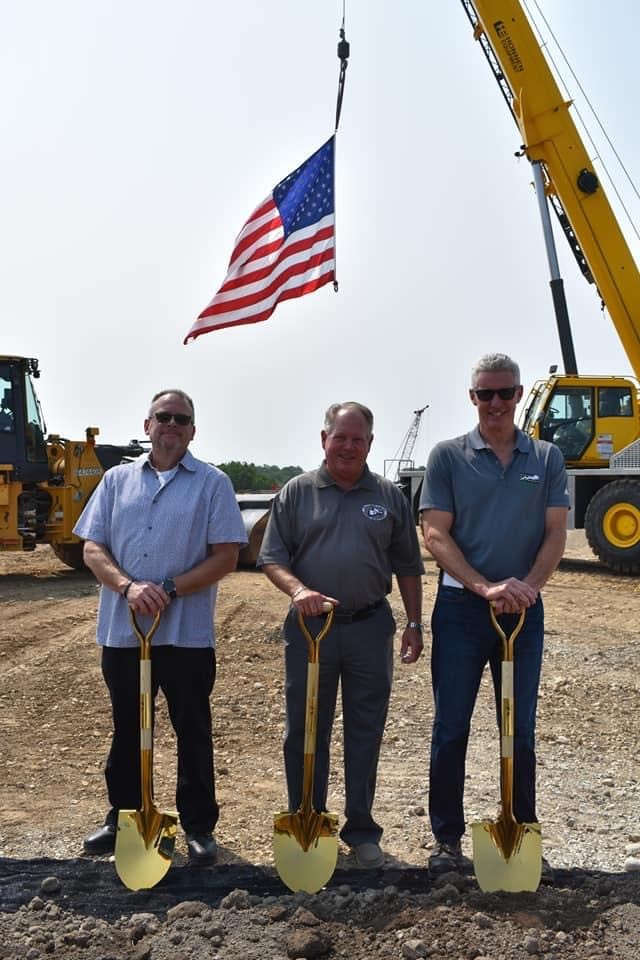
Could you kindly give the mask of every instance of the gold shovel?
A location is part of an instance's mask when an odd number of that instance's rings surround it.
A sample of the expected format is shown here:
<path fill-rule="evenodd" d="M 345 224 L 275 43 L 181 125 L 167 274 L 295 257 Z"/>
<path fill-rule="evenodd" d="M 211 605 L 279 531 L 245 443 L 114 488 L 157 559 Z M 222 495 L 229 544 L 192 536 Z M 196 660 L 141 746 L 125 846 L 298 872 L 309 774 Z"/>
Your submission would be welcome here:
<path fill-rule="evenodd" d="M 129 611 L 132 625 L 140 643 L 140 747 L 142 808 L 138 810 L 119 810 L 115 848 L 115 860 L 116 870 L 124 885 L 133 890 L 147 889 L 156 885 L 168 871 L 172 861 L 177 829 L 177 812 L 160 812 L 156 807 L 153 798 L 153 746 L 151 672 L 151 640 L 159 624 L 161 613 L 157 613 L 151 627 L 146 635 L 142 632 L 130 606 Z"/>
<path fill-rule="evenodd" d="M 302 802 L 296 813 L 287 812 L 278 814 L 274 817 L 274 831 L 273 846 L 276 869 L 284 884 L 294 892 L 302 891 L 314 893 L 321 889 L 330 879 L 335 869 L 338 851 L 337 828 L 337 816 L 326 812 L 318 812 L 313 809 L 313 789 L 317 724 L 319 673 L 319 645 L 331 627 L 333 616 L 333 605 L 325 603 L 327 614 L 325 623 L 315 639 L 310 635 L 302 615 L 298 614 L 299 625 L 307 641 L 308 657 Z"/>
<path fill-rule="evenodd" d="M 513 757 L 515 718 L 513 658 L 514 644 L 524 624 L 525 610 L 521 613 L 515 628 L 508 638 L 498 622 L 492 604 L 490 610 L 492 622 L 502 641 L 501 720 L 501 811 L 497 822 L 477 822 L 472 824 L 473 862 L 476 879 L 483 892 L 505 891 L 512 892 L 537 890 L 541 877 L 542 861 L 540 824 L 536 823 L 518 823 L 513 814 Z"/>

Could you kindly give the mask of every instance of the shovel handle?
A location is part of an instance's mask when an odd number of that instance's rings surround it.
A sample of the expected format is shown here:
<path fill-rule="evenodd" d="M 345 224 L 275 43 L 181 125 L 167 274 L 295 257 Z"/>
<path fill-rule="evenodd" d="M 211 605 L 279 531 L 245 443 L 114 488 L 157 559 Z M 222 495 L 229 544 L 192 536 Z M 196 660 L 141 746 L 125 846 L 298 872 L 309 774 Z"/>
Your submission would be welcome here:
<path fill-rule="evenodd" d="M 301 630 L 307 641 L 309 662 L 312 663 L 317 663 L 319 658 L 319 647 L 320 643 L 328 633 L 331 627 L 333 619 L 334 609 L 333 605 L 326 601 L 323 604 L 323 609 L 326 615 L 326 619 L 324 624 L 314 639 L 311 634 L 306 624 L 304 615 L 298 610 L 298 622 Z"/>
<path fill-rule="evenodd" d="M 502 645 L 502 661 L 512 661 L 514 644 L 524 625 L 526 610 L 522 610 L 515 627 L 508 637 L 506 633 L 501 626 L 496 616 L 493 603 L 490 603 L 489 606 L 491 619 L 494 627 L 501 639 Z"/>
<path fill-rule="evenodd" d="M 512 632 L 508 636 L 498 622 L 493 605 L 490 603 L 490 613 L 492 622 L 501 639 L 502 645 L 501 686 L 501 716 L 500 720 L 501 744 L 501 800 L 503 821 L 511 823 L 516 821 L 513 812 L 514 748 L 515 722 L 514 681 L 513 651 L 515 641 L 523 628 L 526 611 L 522 611 Z"/>
<path fill-rule="evenodd" d="M 144 634 L 138 623 L 133 609 L 129 606 L 129 615 L 133 629 L 140 643 L 140 754 L 142 811 L 146 816 L 153 808 L 153 786 L 152 777 L 153 755 L 153 704 L 151 674 L 151 640 L 159 624 L 161 616 L 161 611 L 157 612 L 149 630 Z"/>
<path fill-rule="evenodd" d="M 309 816 L 313 809 L 313 790 L 317 725 L 319 677 L 319 645 L 330 629 L 333 618 L 333 605 L 326 601 L 323 605 L 326 612 L 326 621 L 315 638 L 311 636 L 302 614 L 298 611 L 298 622 L 301 630 L 307 641 L 308 654 L 305 715 L 305 730 L 303 772 L 302 799 L 300 810 Z"/>
<path fill-rule="evenodd" d="M 150 652 L 151 640 L 157 629 L 161 618 L 161 611 L 157 612 L 149 630 L 145 633 L 140 626 L 136 618 L 135 612 L 131 606 L 129 606 L 129 615 L 133 630 L 139 640 L 141 651 L 141 659 L 150 659 Z"/>

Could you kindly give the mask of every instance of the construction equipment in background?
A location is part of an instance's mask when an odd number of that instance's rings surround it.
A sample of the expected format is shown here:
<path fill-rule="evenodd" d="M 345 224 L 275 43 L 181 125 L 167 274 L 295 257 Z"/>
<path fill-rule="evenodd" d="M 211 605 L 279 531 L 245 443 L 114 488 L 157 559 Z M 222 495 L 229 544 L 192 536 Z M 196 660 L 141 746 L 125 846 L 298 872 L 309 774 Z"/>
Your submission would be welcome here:
<path fill-rule="evenodd" d="M 569 529 L 584 529 L 590 546 L 603 563 L 616 572 L 640 574 L 640 273 L 570 112 L 572 101 L 565 100 L 519 0 L 460 0 L 522 138 L 516 156 L 525 156 L 531 163 L 551 276 L 551 288 L 565 372 L 560 375 L 555 367 L 533 386 L 521 418 L 521 428 L 533 437 L 551 441 L 561 449 L 567 466 L 571 501 Z M 548 209 L 552 205 L 584 278 L 594 284 L 616 330 L 636 377 L 579 375 Z M 417 512 L 422 477 L 402 470 L 400 481 Z"/>
<path fill-rule="evenodd" d="M 236 493 L 236 497 L 247 536 L 249 542 L 240 551 L 237 564 L 242 567 L 254 567 L 258 556 L 275 493 L 270 491 L 269 493 Z"/>
<path fill-rule="evenodd" d="M 96 444 L 97 427 L 88 427 L 83 441 L 70 440 L 55 434 L 48 435 L 33 382 L 40 374 L 38 360 L 31 358 L 0 356 L 0 551 L 32 551 L 38 544 L 49 543 L 59 559 L 74 569 L 82 569 L 82 542 L 71 533 L 75 523 L 105 471 L 124 459 L 142 454 L 142 448 L 135 440 L 123 446 Z"/>
<path fill-rule="evenodd" d="M 399 483 L 401 471 L 409 469 L 415 469 L 415 466 L 412 455 L 419 432 L 422 415 L 427 410 L 429 405 L 427 404 L 421 408 L 414 410 L 412 420 L 408 430 L 393 458 L 385 459 L 384 464 L 384 476 L 389 477 L 390 472 L 395 465 L 395 471 L 392 479 Z"/>
<path fill-rule="evenodd" d="M 72 532 L 74 525 L 106 470 L 118 464 L 132 460 L 150 449 L 146 441 L 133 440 L 122 446 L 96 443 L 98 427 L 87 427 L 85 440 L 73 441 L 54 434 L 48 435 L 33 381 L 41 376 L 37 359 L 0 355 L 0 551 L 32 551 L 39 544 L 49 544 L 62 562 L 75 569 L 83 569 L 83 544 Z M 240 551 L 239 562 L 241 566 L 254 567 L 274 493 L 264 494 L 238 494 L 237 498 L 249 543 Z"/>

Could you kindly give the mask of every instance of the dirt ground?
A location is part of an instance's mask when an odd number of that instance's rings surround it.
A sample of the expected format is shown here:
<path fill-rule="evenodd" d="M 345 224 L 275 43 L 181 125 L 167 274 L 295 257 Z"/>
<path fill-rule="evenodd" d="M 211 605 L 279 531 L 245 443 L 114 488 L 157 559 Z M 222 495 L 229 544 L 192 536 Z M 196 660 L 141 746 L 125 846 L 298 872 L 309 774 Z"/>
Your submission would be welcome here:
<path fill-rule="evenodd" d="M 637 580 L 609 574 L 589 553 L 581 534 L 574 533 L 562 565 L 546 589 L 546 651 L 539 709 L 539 810 L 545 854 L 555 871 L 534 894 L 481 894 L 471 871 L 432 882 L 425 868 L 431 839 L 427 814 L 428 749 L 432 716 L 428 652 L 415 667 L 397 663 L 392 704 L 380 764 L 375 816 L 384 826 L 385 868 L 372 872 L 357 870 L 347 849 L 340 850 L 337 871 L 327 889 L 316 895 L 290 894 L 275 874 L 271 849 L 273 814 L 286 806 L 281 755 L 284 719 L 281 625 L 287 602 L 257 571 L 237 571 L 221 584 L 217 614 L 218 674 L 213 700 L 218 797 L 221 805 L 219 866 L 203 871 L 187 867 L 180 834 L 175 862 L 165 879 L 150 892 L 131 893 L 117 879 L 112 862 L 82 857 L 82 837 L 102 821 L 106 804 L 102 771 L 111 722 L 93 634 L 98 591 L 91 574 L 65 568 L 48 549 L 0 556 L 0 958 L 83 957 L 88 960 L 198 958 L 281 960 L 285 957 L 413 958 L 610 957 L 635 960 L 640 940 L 640 598 Z M 494 818 L 498 796 L 498 744 L 489 683 L 484 681 L 473 726 L 467 771 L 466 810 L 468 821 Z M 155 794 L 160 807 L 173 807 L 174 745 L 163 704 L 158 711 L 155 750 Z M 329 809 L 342 815 L 341 724 L 335 726 Z M 426 557 L 425 621 L 435 593 L 435 564 Z M 391 599 L 402 623 L 397 590 Z M 471 855 L 469 833 L 463 847 Z"/>

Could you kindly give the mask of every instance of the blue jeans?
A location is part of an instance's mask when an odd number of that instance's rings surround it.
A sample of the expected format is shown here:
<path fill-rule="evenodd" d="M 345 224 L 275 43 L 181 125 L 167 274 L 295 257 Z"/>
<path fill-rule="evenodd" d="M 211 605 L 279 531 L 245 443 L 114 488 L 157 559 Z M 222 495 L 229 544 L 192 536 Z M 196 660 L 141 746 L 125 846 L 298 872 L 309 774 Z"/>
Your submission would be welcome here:
<path fill-rule="evenodd" d="M 432 829 L 437 842 L 456 843 L 465 831 L 463 801 L 466 753 L 471 719 L 482 674 L 488 662 L 491 669 L 496 700 L 496 715 L 500 723 L 501 642 L 490 619 L 488 601 L 466 590 L 440 585 L 431 620 L 433 639 L 431 665 L 435 711 L 431 749 L 429 808 Z M 544 618 L 542 601 L 539 597 L 537 603 L 527 611 L 524 626 L 514 645 L 514 685 L 515 719 L 513 809 L 516 820 L 527 823 L 536 822 L 535 797 L 535 721 L 543 648 Z M 498 620 L 508 636 L 517 622 L 516 615 L 501 615 Z M 499 738 L 496 747 L 496 778 L 499 778 Z"/>

